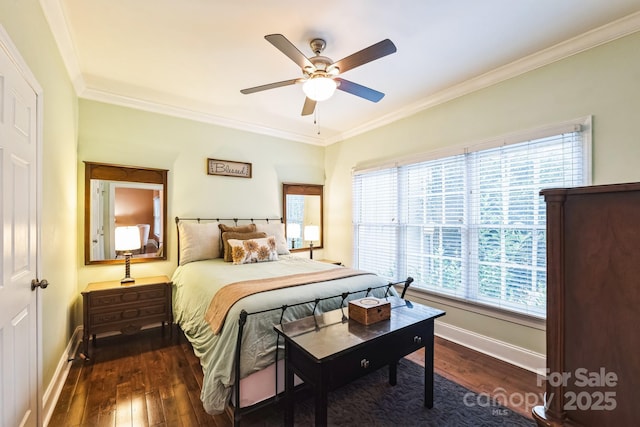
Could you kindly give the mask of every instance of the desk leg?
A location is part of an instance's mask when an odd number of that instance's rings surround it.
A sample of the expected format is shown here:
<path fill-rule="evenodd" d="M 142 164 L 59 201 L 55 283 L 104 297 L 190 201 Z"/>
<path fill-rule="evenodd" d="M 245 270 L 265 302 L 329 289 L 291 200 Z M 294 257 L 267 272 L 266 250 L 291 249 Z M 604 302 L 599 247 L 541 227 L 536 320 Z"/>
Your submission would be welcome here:
<path fill-rule="evenodd" d="M 319 385 L 318 383 L 315 388 L 315 427 L 327 427 L 327 414 L 328 396 L 328 392 L 325 383 L 325 381 L 321 381 Z"/>
<path fill-rule="evenodd" d="M 397 385 L 397 369 L 398 361 L 396 361 L 389 364 L 389 384 L 393 386 Z"/>
<path fill-rule="evenodd" d="M 424 382 L 425 387 L 424 394 L 424 406 L 430 409 L 433 408 L 433 399 L 434 395 L 433 391 L 434 385 L 434 323 L 432 319 L 426 331 L 425 341 L 425 362 L 424 373 L 425 377 Z"/>
<path fill-rule="evenodd" d="M 285 368 L 285 404 L 284 425 L 288 427 L 293 426 L 294 422 L 294 398 L 293 394 L 294 386 L 294 373 L 289 364 L 288 347 L 287 343 L 285 341 L 285 358 L 284 362 Z"/>

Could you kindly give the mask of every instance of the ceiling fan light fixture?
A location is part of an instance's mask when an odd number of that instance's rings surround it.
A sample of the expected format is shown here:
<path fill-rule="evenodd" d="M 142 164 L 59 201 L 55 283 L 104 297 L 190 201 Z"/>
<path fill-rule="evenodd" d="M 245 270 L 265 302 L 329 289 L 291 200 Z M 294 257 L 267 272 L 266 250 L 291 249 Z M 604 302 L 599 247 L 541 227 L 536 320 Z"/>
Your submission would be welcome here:
<path fill-rule="evenodd" d="M 329 99 L 335 91 L 337 87 L 337 82 L 332 78 L 322 75 L 312 76 L 308 79 L 307 79 L 303 85 L 303 91 L 307 97 L 315 101 L 323 101 Z"/>

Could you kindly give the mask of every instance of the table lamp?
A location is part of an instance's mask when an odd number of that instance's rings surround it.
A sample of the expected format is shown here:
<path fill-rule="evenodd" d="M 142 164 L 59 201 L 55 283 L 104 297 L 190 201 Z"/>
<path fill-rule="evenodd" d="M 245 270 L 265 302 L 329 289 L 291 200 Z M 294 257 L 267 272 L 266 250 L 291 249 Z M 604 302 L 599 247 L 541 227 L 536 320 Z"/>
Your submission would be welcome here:
<path fill-rule="evenodd" d="M 301 234 L 301 229 L 300 224 L 296 223 L 289 223 L 291 224 L 287 224 L 287 238 L 291 238 L 291 249 L 295 249 L 295 239 L 296 239 L 300 238 Z"/>
<path fill-rule="evenodd" d="M 308 225 L 304 227 L 304 240 L 310 241 L 310 259 L 313 259 L 313 241 L 318 241 L 320 238 L 320 233 L 319 235 L 320 230 L 319 226 L 315 225 Z"/>
<path fill-rule="evenodd" d="M 138 226 L 124 226 L 122 227 L 116 227 L 115 232 L 115 247 L 116 251 L 123 251 L 125 258 L 125 277 L 121 280 L 121 284 L 134 283 L 136 280 L 130 277 L 130 260 L 132 255 L 131 251 L 141 248 L 140 233 Z"/>

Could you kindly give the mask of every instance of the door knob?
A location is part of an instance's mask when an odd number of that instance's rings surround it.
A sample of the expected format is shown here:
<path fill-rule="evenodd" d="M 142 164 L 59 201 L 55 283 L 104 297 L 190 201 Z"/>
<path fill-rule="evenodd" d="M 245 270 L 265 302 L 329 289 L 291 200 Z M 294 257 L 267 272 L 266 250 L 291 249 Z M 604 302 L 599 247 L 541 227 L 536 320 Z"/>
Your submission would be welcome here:
<path fill-rule="evenodd" d="M 49 285 L 47 280 L 45 279 L 41 280 L 41 281 L 37 279 L 33 279 L 31 282 L 31 290 L 33 291 L 38 287 L 44 289 Z"/>

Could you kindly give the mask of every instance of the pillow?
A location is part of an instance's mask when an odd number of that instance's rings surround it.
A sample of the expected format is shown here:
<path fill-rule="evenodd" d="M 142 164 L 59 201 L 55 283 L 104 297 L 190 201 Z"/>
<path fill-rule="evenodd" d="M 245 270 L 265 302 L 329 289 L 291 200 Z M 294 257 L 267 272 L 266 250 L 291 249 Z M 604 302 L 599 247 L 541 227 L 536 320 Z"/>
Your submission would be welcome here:
<path fill-rule="evenodd" d="M 279 259 L 276 247 L 276 240 L 274 236 L 271 236 L 264 238 L 242 240 L 234 239 L 229 239 L 228 242 L 232 256 L 232 261 L 234 265 L 258 262 L 274 261 Z"/>
<path fill-rule="evenodd" d="M 232 261 L 231 252 L 228 242 L 229 239 L 245 240 L 250 239 L 261 238 L 265 238 L 267 237 L 266 233 L 262 232 L 247 232 L 243 233 L 241 232 L 227 231 L 222 233 L 223 247 L 223 256 L 225 261 L 230 262 Z"/>
<path fill-rule="evenodd" d="M 256 229 L 256 224 L 252 223 L 240 226 L 231 226 L 223 224 L 218 224 L 219 229 L 223 232 L 239 232 L 243 233 L 252 232 L 258 231 Z"/>
<path fill-rule="evenodd" d="M 267 233 L 268 236 L 274 236 L 276 243 L 276 247 L 278 255 L 289 255 L 290 253 L 285 235 L 285 223 L 278 223 L 256 224 L 257 231 Z"/>
<path fill-rule="evenodd" d="M 218 258 L 221 256 L 219 243 L 220 235 L 220 230 L 217 223 L 178 222 L 180 254 L 179 255 L 179 264 L 184 265 L 190 262 L 207 259 Z"/>

